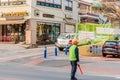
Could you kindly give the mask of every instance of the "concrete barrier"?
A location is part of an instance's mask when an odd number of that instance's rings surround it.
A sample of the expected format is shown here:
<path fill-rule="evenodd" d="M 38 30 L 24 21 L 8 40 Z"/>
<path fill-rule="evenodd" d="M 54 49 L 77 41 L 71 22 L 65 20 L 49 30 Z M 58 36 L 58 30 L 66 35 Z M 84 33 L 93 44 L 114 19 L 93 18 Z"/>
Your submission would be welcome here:
<path fill-rule="evenodd" d="M 79 51 L 80 55 L 87 56 L 102 56 L 102 48 L 103 42 L 99 43 L 91 45 L 79 46 Z"/>

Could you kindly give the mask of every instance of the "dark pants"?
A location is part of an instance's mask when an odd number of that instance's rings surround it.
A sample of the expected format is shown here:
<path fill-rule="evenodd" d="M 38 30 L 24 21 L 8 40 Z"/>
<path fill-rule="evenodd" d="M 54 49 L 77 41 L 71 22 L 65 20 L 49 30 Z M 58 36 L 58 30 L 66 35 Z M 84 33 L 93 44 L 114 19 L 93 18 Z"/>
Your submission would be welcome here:
<path fill-rule="evenodd" d="M 71 70 L 71 80 L 74 80 L 75 78 L 75 76 L 77 68 L 77 61 L 70 61 L 72 69 Z"/>

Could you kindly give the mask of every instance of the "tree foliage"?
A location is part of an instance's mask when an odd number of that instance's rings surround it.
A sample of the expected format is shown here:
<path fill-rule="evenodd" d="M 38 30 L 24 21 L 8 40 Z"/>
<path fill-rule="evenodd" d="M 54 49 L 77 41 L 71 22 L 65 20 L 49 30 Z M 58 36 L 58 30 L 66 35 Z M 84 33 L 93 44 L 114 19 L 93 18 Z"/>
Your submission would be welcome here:
<path fill-rule="evenodd" d="M 101 4 L 105 7 L 101 10 L 102 12 L 107 18 L 111 20 L 111 22 L 117 21 L 120 20 L 120 3 L 116 1 L 111 2 L 107 1 L 107 2 L 102 1 Z"/>

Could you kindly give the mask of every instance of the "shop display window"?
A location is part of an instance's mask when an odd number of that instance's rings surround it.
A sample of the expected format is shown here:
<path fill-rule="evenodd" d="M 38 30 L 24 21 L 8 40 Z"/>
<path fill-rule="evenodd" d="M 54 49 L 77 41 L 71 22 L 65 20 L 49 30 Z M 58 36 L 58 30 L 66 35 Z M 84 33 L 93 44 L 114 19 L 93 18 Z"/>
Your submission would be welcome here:
<path fill-rule="evenodd" d="M 54 43 L 57 37 L 59 36 L 60 32 L 60 24 L 58 23 L 38 23 L 37 30 L 37 43 L 39 44 L 43 44 Z"/>
<path fill-rule="evenodd" d="M 14 43 L 25 41 L 25 24 L 15 24 L 13 25 L 2 25 L 2 34 L 1 38 L 2 38 L 0 41 L 1 42 L 16 42 Z"/>

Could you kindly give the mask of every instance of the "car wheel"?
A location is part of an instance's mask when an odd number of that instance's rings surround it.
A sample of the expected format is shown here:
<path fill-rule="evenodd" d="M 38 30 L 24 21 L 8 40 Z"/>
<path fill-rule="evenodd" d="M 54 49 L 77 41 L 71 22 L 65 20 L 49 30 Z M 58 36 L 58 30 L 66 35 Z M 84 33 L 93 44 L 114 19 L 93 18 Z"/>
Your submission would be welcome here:
<path fill-rule="evenodd" d="M 114 57 L 116 57 L 116 55 L 111 55 Z"/>
<path fill-rule="evenodd" d="M 103 55 L 101 56 L 106 57 L 106 54 L 104 53 L 101 54 Z"/>
<path fill-rule="evenodd" d="M 64 48 L 59 48 L 58 47 L 59 51 L 63 51 Z"/>
<path fill-rule="evenodd" d="M 118 57 L 120 57 L 120 53 L 119 52 Z"/>

